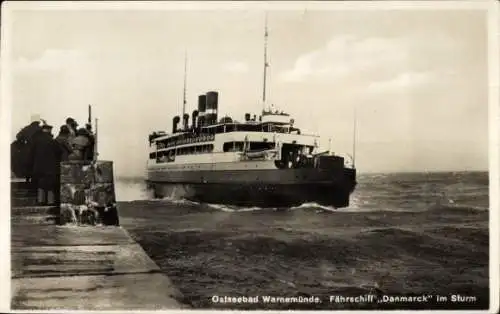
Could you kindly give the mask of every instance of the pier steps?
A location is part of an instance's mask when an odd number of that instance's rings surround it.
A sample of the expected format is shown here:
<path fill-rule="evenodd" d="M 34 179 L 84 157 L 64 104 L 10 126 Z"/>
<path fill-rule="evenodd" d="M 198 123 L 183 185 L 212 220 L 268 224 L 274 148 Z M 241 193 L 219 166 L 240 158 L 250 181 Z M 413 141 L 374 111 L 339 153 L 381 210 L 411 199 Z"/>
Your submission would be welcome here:
<path fill-rule="evenodd" d="M 24 181 L 17 180 L 11 183 L 11 205 L 15 207 L 33 206 L 37 206 L 36 197 L 36 190 L 30 189 L 30 185 Z"/>

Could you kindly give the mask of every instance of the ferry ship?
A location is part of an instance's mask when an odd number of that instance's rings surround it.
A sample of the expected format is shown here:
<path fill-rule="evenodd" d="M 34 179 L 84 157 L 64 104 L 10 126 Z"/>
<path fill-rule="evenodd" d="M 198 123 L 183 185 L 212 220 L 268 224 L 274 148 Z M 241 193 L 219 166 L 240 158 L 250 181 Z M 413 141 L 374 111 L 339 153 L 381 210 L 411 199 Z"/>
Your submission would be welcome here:
<path fill-rule="evenodd" d="M 268 31 L 266 21 L 264 53 L 264 80 L 263 97 L 264 109 L 259 116 L 246 113 L 243 121 L 239 122 L 228 116 L 219 117 L 219 92 L 211 91 L 198 96 L 198 105 L 191 115 L 185 113 L 186 97 L 186 74 L 184 79 L 183 115 L 173 117 L 171 134 L 161 131 L 149 134 L 149 156 L 147 164 L 147 183 L 157 197 L 178 197 L 197 202 L 243 206 L 276 207 L 289 207 L 311 202 L 336 208 L 348 207 L 349 199 L 356 186 L 356 172 L 354 161 L 348 166 L 344 158 L 327 151 L 319 152 L 319 136 L 304 134 L 294 125 L 294 120 L 289 114 L 266 107 L 267 42 Z"/>

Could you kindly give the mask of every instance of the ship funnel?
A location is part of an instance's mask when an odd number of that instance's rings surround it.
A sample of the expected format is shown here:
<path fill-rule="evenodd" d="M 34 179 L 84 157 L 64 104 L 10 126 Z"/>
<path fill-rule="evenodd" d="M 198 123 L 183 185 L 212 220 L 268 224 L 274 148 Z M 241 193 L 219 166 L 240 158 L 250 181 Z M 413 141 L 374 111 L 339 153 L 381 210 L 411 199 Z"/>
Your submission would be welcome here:
<path fill-rule="evenodd" d="M 192 127 L 194 130 L 197 126 L 197 118 L 199 113 L 198 110 L 194 110 L 192 113 L 192 120 L 191 125 L 192 123 Z"/>
<path fill-rule="evenodd" d="M 206 102 L 206 95 L 199 95 L 198 98 L 198 116 L 199 114 L 198 123 L 198 127 L 201 127 L 205 125 L 205 120 Z"/>
<path fill-rule="evenodd" d="M 189 127 L 189 114 L 185 113 L 183 116 L 183 126 L 184 130 L 187 130 Z"/>
<path fill-rule="evenodd" d="M 246 122 L 250 121 L 250 117 L 251 117 L 250 113 L 246 113 L 245 116 L 245 120 Z"/>
<path fill-rule="evenodd" d="M 206 94 L 206 121 L 208 125 L 215 124 L 217 123 L 218 103 L 218 92 L 212 91 L 211 91 Z"/>
<path fill-rule="evenodd" d="M 206 95 L 199 95 L 198 98 L 198 111 L 200 114 L 200 115 L 205 112 L 206 108 L 206 104 L 207 98 L 206 100 Z"/>
<path fill-rule="evenodd" d="M 173 124 L 172 133 L 176 133 L 177 132 L 177 128 L 179 121 L 180 123 L 180 118 L 179 116 L 175 116 L 173 119 Z"/>

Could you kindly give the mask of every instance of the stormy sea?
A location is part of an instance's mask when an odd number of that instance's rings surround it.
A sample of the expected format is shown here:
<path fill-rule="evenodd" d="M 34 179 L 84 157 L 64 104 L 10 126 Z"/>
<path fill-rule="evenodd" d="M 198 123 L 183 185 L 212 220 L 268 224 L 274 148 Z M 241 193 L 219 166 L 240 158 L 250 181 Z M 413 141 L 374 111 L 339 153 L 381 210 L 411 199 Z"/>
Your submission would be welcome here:
<path fill-rule="evenodd" d="M 312 203 L 286 209 L 266 208 L 238 208 L 215 204 L 200 204 L 174 198 L 153 200 L 142 179 L 117 179 L 116 190 L 119 205 L 121 224 L 161 268 L 183 295 L 180 301 L 196 308 L 231 309 L 487 309 L 489 302 L 489 218 L 488 173 L 472 172 L 454 173 L 413 173 L 360 175 L 358 186 L 351 199 L 351 207 L 337 210 Z"/>

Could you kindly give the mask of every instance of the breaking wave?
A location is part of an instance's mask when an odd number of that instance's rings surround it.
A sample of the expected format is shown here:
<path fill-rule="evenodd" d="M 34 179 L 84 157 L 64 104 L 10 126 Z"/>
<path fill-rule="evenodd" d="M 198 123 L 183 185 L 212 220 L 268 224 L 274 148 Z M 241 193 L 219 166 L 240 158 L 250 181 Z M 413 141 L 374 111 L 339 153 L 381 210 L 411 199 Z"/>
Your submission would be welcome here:
<path fill-rule="evenodd" d="M 247 212 L 263 210 L 272 210 L 275 208 L 263 208 L 255 206 L 256 207 L 243 207 L 233 206 L 221 204 L 206 204 L 208 207 L 214 209 L 219 210 L 225 212 Z"/>
<path fill-rule="evenodd" d="M 327 211 L 337 211 L 338 209 L 328 206 L 324 206 L 314 202 L 306 202 L 308 203 L 304 203 L 298 206 L 293 207 L 290 209 L 317 209 Z"/>
<path fill-rule="evenodd" d="M 115 189 L 116 197 L 117 201 L 125 202 L 136 201 L 148 200 L 153 199 L 153 192 L 150 190 L 148 190 L 146 184 L 142 181 L 138 179 L 130 179 L 119 179 L 115 181 Z"/>
<path fill-rule="evenodd" d="M 200 205 L 200 203 L 193 201 L 188 200 L 183 198 L 179 198 L 174 196 L 167 196 L 169 197 L 164 197 L 160 199 L 153 199 L 153 201 L 167 202 L 169 203 L 181 205 Z"/>

